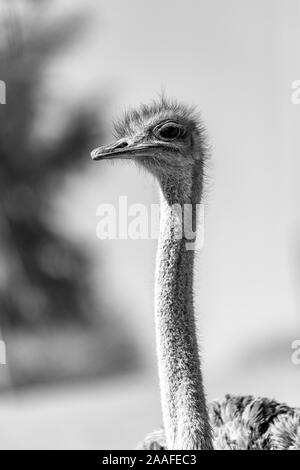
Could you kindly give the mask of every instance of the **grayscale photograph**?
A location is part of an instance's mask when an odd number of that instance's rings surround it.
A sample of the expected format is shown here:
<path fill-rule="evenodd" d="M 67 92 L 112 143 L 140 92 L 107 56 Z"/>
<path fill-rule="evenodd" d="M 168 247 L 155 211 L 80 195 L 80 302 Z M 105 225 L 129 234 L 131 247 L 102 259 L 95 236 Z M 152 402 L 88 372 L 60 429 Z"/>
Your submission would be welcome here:
<path fill-rule="evenodd" d="M 201 461 L 201 451 L 300 450 L 300 159 L 300 0 L 150 0 L 0 0 L 0 450 L 84 451 L 81 462 L 134 468 L 140 465 L 174 464 L 195 465 Z"/>

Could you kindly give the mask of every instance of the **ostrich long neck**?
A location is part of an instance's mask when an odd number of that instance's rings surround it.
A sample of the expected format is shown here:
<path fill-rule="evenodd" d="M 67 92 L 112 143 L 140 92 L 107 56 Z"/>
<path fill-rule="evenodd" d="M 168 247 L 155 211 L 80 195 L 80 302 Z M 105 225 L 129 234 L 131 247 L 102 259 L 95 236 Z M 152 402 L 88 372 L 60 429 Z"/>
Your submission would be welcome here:
<path fill-rule="evenodd" d="M 194 170 L 190 183 L 182 182 L 182 184 L 168 180 L 161 182 L 161 211 L 160 234 L 158 247 L 155 289 L 155 315 L 158 359 L 163 418 L 167 444 L 167 449 L 208 449 L 212 448 L 211 434 L 209 425 L 198 352 L 194 318 L 193 291 L 193 281 L 194 251 L 185 249 L 187 241 L 183 235 L 179 240 L 175 230 L 182 230 L 182 221 L 176 212 L 170 208 L 175 204 L 179 204 L 182 208 L 184 203 L 191 203 L 194 209 L 196 204 L 200 203 L 201 191 L 201 183 L 198 172 Z"/>

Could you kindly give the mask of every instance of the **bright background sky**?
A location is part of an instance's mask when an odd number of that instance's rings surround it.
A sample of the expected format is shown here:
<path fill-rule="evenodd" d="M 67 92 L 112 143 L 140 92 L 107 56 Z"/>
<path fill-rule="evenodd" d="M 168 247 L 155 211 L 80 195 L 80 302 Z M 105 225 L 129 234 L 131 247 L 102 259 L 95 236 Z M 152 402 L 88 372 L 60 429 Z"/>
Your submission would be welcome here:
<path fill-rule="evenodd" d="M 212 148 L 212 158 L 207 203 L 204 253 L 197 259 L 195 284 L 199 329 L 204 359 L 207 394 L 210 399 L 228 392 L 264 394 L 299 406 L 300 368 L 291 363 L 291 342 L 300 337 L 299 285 L 300 281 L 300 217 L 298 208 L 299 194 L 299 137 L 300 106 L 291 105 L 291 84 L 300 77 L 299 40 L 300 0 L 189 0 L 185 2 L 174 0 L 143 2 L 139 0 L 84 1 L 86 9 L 90 8 L 92 17 L 87 33 L 68 58 L 64 56 L 48 71 L 54 92 L 71 102 L 97 92 L 102 107 L 104 96 L 106 100 L 107 141 L 110 141 L 110 121 L 127 107 L 151 100 L 163 90 L 170 96 L 198 106 L 206 123 Z M 107 282 L 107 298 L 127 322 L 127 328 L 138 341 L 150 381 L 156 384 L 156 372 L 153 315 L 153 280 L 156 241 L 99 241 L 96 237 L 96 207 L 102 203 L 117 203 L 119 195 L 127 195 L 130 203 L 158 203 L 155 183 L 131 165 L 90 164 L 85 173 L 69 179 L 65 193 L 58 198 L 57 223 L 68 227 L 69 233 L 88 247 L 95 261 L 95 281 L 101 265 L 101 283 Z M 56 10 L 72 9 L 83 2 L 65 1 Z M 159 414 L 157 400 L 155 413 Z"/>
<path fill-rule="evenodd" d="M 299 52 L 299 1 L 255 0 L 250 2 L 234 0 L 187 1 L 184 5 L 180 1 L 149 2 L 113 0 L 109 2 L 90 2 L 95 14 L 89 33 L 80 46 L 82 53 L 74 54 L 71 66 L 64 61 L 64 73 L 70 75 L 65 83 L 76 92 L 89 93 L 96 88 L 108 91 L 107 122 L 127 107 L 151 100 L 163 89 L 171 96 L 198 106 L 206 123 L 212 147 L 212 160 L 206 217 L 205 250 L 197 262 L 196 290 L 202 340 L 208 377 L 219 369 L 224 373 L 223 364 L 243 361 L 243 357 L 261 354 L 277 341 L 285 343 L 285 357 L 288 367 L 291 339 L 300 335 L 299 326 L 298 272 L 299 266 L 299 215 L 297 205 L 299 160 L 296 145 L 300 108 L 291 104 L 291 83 L 300 76 Z M 133 334 L 139 338 L 151 362 L 155 359 L 153 337 L 153 275 L 156 243 L 151 241 L 129 241 L 102 241 L 101 262 L 105 256 L 106 278 L 115 299 L 121 303 Z M 101 164 L 101 169 L 92 167 L 85 177 L 89 180 L 89 191 L 80 176 L 67 212 L 74 222 L 74 231 L 80 224 L 85 243 L 96 246 L 101 242 L 95 239 L 95 208 L 102 202 L 117 202 L 119 195 L 127 195 L 130 202 L 157 202 L 156 188 L 152 181 L 132 166 Z"/>

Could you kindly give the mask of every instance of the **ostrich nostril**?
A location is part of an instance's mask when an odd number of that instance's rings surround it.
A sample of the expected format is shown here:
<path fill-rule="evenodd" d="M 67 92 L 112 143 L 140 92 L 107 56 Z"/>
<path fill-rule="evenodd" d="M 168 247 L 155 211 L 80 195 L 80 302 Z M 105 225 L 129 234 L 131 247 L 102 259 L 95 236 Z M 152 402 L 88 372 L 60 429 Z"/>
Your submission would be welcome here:
<path fill-rule="evenodd" d="M 128 143 L 126 141 L 122 141 L 124 142 L 121 142 L 115 146 L 115 149 L 120 149 L 124 148 L 128 146 Z"/>

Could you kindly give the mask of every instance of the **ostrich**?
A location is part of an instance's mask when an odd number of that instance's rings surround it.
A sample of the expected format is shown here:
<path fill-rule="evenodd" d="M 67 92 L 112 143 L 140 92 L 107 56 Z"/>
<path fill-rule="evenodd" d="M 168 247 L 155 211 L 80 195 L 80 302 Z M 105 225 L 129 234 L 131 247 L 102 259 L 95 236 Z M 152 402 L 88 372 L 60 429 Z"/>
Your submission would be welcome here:
<path fill-rule="evenodd" d="M 160 195 L 160 226 L 155 279 L 155 322 L 158 366 L 163 422 L 163 429 L 150 434 L 140 445 L 141 449 L 195 450 L 226 449 L 300 449 L 300 411 L 269 399 L 226 395 L 224 399 L 207 405 L 202 378 L 201 365 L 196 336 L 193 291 L 194 250 L 187 249 L 187 242 L 195 241 L 195 230 L 187 237 L 183 226 L 185 222 L 177 208 L 191 207 L 189 221 L 195 229 L 197 206 L 202 199 L 206 150 L 204 129 L 193 109 L 181 104 L 163 99 L 125 114 L 124 119 L 116 124 L 117 141 L 111 145 L 95 149 L 91 155 L 93 160 L 132 159 L 153 175 L 157 179 Z"/>

